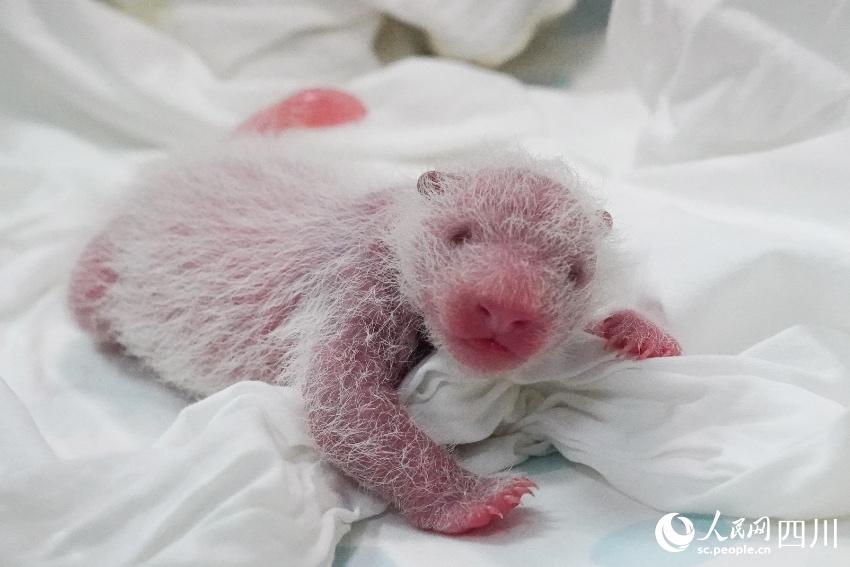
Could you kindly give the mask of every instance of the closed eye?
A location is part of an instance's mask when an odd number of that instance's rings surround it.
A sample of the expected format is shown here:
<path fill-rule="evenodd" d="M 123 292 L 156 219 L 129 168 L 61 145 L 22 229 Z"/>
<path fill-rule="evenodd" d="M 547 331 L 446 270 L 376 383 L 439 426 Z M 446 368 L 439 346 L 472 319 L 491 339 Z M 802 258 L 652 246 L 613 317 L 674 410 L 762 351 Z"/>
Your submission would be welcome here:
<path fill-rule="evenodd" d="M 466 243 L 470 240 L 472 236 L 472 232 L 470 226 L 463 226 L 457 228 L 451 232 L 449 239 L 449 244 L 453 246 L 460 246 Z"/>
<path fill-rule="evenodd" d="M 575 262 L 570 267 L 568 274 L 568 280 L 576 286 L 582 286 L 587 283 L 587 273 L 586 268 L 583 262 Z"/>

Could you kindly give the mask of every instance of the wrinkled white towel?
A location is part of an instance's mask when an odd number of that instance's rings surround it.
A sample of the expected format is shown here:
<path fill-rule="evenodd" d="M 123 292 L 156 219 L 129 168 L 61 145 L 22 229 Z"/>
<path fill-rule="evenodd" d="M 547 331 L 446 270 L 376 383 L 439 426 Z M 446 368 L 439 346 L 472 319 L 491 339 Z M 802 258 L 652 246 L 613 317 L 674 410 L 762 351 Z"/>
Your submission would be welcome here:
<path fill-rule="evenodd" d="M 812 0 L 805 2 L 785 2 L 738 0 L 636 0 L 616 3 L 609 25 L 609 38 L 624 71 L 630 74 L 652 115 L 638 149 L 639 160 L 652 164 L 765 150 L 796 143 L 850 126 L 850 44 L 846 38 L 850 25 L 850 11 L 842 0 Z"/>
<path fill-rule="evenodd" d="M 379 512 L 384 505 L 358 491 L 320 459 L 304 429 L 300 396 L 292 390 L 255 382 L 241 383 L 184 410 L 165 433 L 149 447 L 105 457 L 58 459 L 51 451 L 12 392 L 0 380 L 0 410 L 5 418 L 18 417 L 16 430 L 0 428 L 0 452 L 3 456 L 0 496 L 0 559 L 5 566 L 55 565 L 172 566 L 187 563 L 208 566 L 329 566 L 336 544 L 354 520 Z"/>
<path fill-rule="evenodd" d="M 706 355 L 636 362 L 619 360 L 602 349 L 599 340 L 589 336 L 547 363 L 515 375 L 511 382 L 469 378 L 443 353 L 424 362 L 406 381 L 401 391 L 416 421 L 438 442 L 456 445 L 464 463 L 475 471 L 488 472 L 515 464 L 530 456 L 557 450 L 567 458 L 594 468 L 619 490 L 657 509 L 712 514 L 718 509 L 728 514 L 749 517 L 770 516 L 797 518 L 842 516 L 850 514 L 850 482 L 846 472 L 850 463 L 850 378 L 850 333 L 822 327 L 796 325 L 734 356 Z"/>
<path fill-rule="evenodd" d="M 382 14 L 387 14 L 418 28 L 427 36 L 430 46 L 437 54 L 496 66 L 514 57 L 524 49 L 542 23 L 567 12 L 575 5 L 576 0 L 491 0 L 487 2 L 471 0 L 325 0 L 318 2 L 307 0 L 240 0 L 240 10 L 236 11 L 227 3 L 213 3 L 202 0 L 115 0 L 117 4 L 183 43 L 190 46 L 220 74 L 258 75 L 273 69 L 282 74 L 308 75 L 305 71 L 353 74 L 363 71 L 363 63 L 374 66 L 377 62 L 372 43 L 382 22 Z M 288 49 L 269 49 L 284 44 Z"/>

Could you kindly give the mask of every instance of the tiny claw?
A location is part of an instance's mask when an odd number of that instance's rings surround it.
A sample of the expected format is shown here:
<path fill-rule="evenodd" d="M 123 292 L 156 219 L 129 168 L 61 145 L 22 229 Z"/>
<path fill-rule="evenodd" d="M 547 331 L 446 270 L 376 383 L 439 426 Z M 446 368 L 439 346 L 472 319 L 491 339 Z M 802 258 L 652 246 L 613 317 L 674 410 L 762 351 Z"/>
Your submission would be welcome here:
<path fill-rule="evenodd" d="M 489 505 L 485 508 L 488 513 L 489 513 L 494 516 L 496 516 L 503 520 L 504 516 L 499 510 L 499 509 L 494 506 L 490 505 Z"/>
<path fill-rule="evenodd" d="M 515 506 L 520 502 L 520 497 L 514 495 L 508 494 L 503 496 L 503 501 L 510 505 Z"/>

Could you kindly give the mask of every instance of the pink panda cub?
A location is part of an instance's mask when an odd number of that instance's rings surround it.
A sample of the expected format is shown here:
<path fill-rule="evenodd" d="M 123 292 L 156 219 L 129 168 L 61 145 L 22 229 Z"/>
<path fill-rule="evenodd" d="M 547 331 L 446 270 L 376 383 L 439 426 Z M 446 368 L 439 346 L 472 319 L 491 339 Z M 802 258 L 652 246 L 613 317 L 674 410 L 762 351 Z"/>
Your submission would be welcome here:
<path fill-rule="evenodd" d="M 244 379 L 299 385 L 304 393 L 308 427 L 321 453 L 345 474 L 392 503 L 414 526 L 446 533 L 461 533 L 504 517 L 535 485 L 525 477 L 482 477 L 464 470 L 412 422 L 395 394 L 399 382 L 426 349 L 439 346 L 476 374 L 495 378 L 532 360 L 586 330 L 604 338 L 609 346 L 637 358 L 676 355 L 680 350 L 674 338 L 632 311 L 620 311 L 598 323 L 591 318 L 598 309 L 603 285 L 596 263 L 610 245 L 611 220 L 563 164 L 515 152 L 448 171 L 426 171 L 415 181 L 374 189 L 374 180 L 360 180 L 337 171 L 333 163 L 305 159 L 288 146 L 284 128 L 335 125 L 363 118 L 366 109 L 353 97 L 329 89 L 301 93 L 248 120 L 231 140 L 163 163 L 144 176 L 121 214 L 87 247 L 73 276 L 69 300 L 79 323 L 103 342 L 114 342 L 155 370 L 162 380 L 202 396 Z M 342 191 L 358 184 L 367 189 Z"/>

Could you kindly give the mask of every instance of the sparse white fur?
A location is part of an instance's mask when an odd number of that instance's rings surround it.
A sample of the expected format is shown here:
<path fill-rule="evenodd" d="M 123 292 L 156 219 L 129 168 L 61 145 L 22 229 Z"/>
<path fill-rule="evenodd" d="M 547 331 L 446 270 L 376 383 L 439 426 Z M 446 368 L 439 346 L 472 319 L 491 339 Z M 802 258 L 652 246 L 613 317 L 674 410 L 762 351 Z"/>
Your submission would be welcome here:
<path fill-rule="evenodd" d="M 408 303 L 422 313 L 422 270 L 450 282 L 450 272 L 469 268 L 463 265 L 438 265 L 445 253 L 443 236 L 422 229 L 428 219 L 458 213 L 455 187 L 427 200 L 417 192 L 414 179 L 383 182 L 367 177 L 348 165 L 338 168 L 295 152 L 288 144 L 263 136 L 250 136 L 174 158 L 158 165 L 139 182 L 120 214 L 109 224 L 109 266 L 122 277 L 108 289 L 98 309 L 126 350 L 154 369 L 162 379 L 194 394 L 207 395 L 239 380 L 252 379 L 291 384 L 303 380 L 315 344 L 323 342 L 322 330 L 335 328 L 335 319 L 350 320 L 358 306 L 345 291 L 363 288 L 349 269 L 369 242 L 385 242 L 393 253 L 383 256 L 387 263 L 369 270 L 391 278 L 385 291 L 399 290 L 395 297 L 362 299 Z M 607 303 L 619 278 L 616 251 L 591 220 L 601 207 L 574 172 L 559 161 L 534 159 L 519 151 L 490 153 L 464 165 L 464 172 L 481 171 L 490 186 L 508 187 L 515 196 L 526 192 L 516 179 L 508 179 L 511 169 L 532 171 L 568 186 L 575 201 L 572 207 L 530 225 L 520 226 L 521 213 L 496 224 L 482 212 L 499 205 L 502 193 L 481 191 L 474 206 L 465 206 L 460 213 L 485 232 L 482 238 L 529 239 L 539 247 L 563 251 L 563 258 L 592 252 L 578 248 L 590 244 L 599 261 L 593 283 L 578 292 L 565 285 L 551 289 L 558 295 L 550 304 L 566 307 L 556 341 L 585 324 Z M 295 302 L 300 304 L 275 329 L 268 329 L 269 320 Z M 384 193 L 374 211 L 363 212 L 363 197 L 378 192 Z M 563 266 L 547 265 L 548 277 L 563 281 Z M 429 338 L 439 345 L 442 337 L 431 332 Z"/>
<path fill-rule="evenodd" d="M 423 292 L 448 282 L 456 282 L 473 269 L 470 263 L 482 262 L 480 269 L 498 273 L 487 261 L 492 258 L 467 253 L 458 259 L 446 250 L 446 235 L 438 230 L 428 230 L 434 219 L 457 219 L 453 222 L 471 225 L 477 231 L 476 240 L 485 243 L 500 241 L 515 243 L 527 256 L 549 253 L 549 258 L 542 263 L 544 286 L 552 296 L 538 298 L 555 325 L 550 334 L 550 347 L 566 340 L 571 333 L 582 330 L 623 295 L 623 259 L 616 244 L 616 236 L 598 219 L 604 205 L 591 191 L 590 185 L 562 160 L 536 158 L 521 150 L 501 148 L 463 157 L 463 162 L 445 161 L 435 165 L 435 170 L 458 173 L 444 178 L 442 191 L 426 200 L 412 190 L 396 195 L 396 211 L 388 240 L 396 250 L 395 258 L 401 292 L 420 313 L 427 311 Z M 572 201 L 567 207 L 560 202 L 543 216 L 532 214 L 541 204 L 534 190 L 541 178 L 551 180 L 568 190 Z M 595 274 L 590 284 L 578 290 L 567 282 L 565 275 L 570 260 L 589 256 L 595 257 Z M 429 337 L 436 346 L 442 346 L 442 337 L 432 330 Z M 498 218 L 506 200 L 510 200 L 511 213 Z M 517 176 L 517 171 L 534 174 Z M 472 202 L 463 200 L 471 196 Z"/>
<path fill-rule="evenodd" d="M 120 214 L 86 253 L 72 288 L 72 304 L 90 303 L 88 326 L 121 345 L 169 383 L 198 395 L 210 394 L 234 382 L 252 379 L 300 386 L 306 395 L 311 431 L 327 457 L 349 475 L 386 497 L 421 527 L 450 532 L 464 528 L 460 519 L 510 487 L 510 479 L 478 477 L 460 470 L 448 454 L 436 446 L 396 409 L 394 386 L 411 364 L 418 333 L 442 346 L 441 324 L 435 304 L 447 287 L 483 270 L 499 274 L 482 242 L 511 242 L 512 261 L 535 263 L 542 296 L 534 299 L 554 323 L 546 346 L 552 346 L 583 330 L 611 289 L 611 246 L 598 204 L 571 170 L 559 162 L 535 159 L 517 151 L 483 156 L 479 161 L 452 167 L 441 193 L 425 196 L 416 191 L 416 179 L 380 180 L 297 153 L 285 140 L 247 136 L 163 162 L 143 178 Z M 443 223 L 456 220 L 474 228 L 475 240 L 466 252 L 449 250 Z M 99 264 L 118 276 L 93 299 L 86 295 L 86 273 Z M 592 257 L 598 260 L 595 277 L 579 288 L 567 279 L 573 262 Z M 569 202 L 554 200 L 547 211 L 534 193 L 551 180 L 553 192 L 569 188 Z M 487 285 L 511 285 L 496 277 Z"/>

